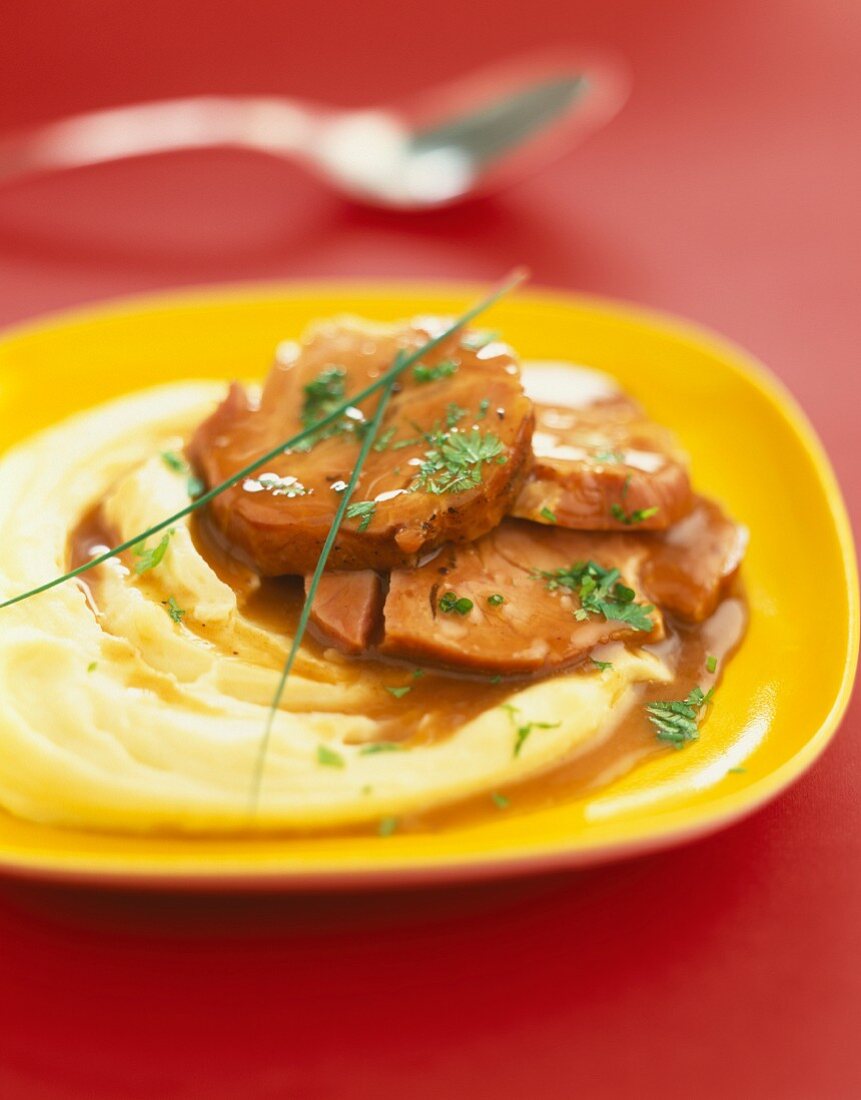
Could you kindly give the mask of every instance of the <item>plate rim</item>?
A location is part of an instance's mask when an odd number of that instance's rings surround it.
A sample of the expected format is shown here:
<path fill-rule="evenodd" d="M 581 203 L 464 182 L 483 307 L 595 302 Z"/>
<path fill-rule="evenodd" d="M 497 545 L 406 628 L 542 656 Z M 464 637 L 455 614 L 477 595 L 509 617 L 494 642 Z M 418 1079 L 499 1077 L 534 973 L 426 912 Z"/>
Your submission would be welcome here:
<path fill-rule="evenodd" d="M 375 866 L 337 867 L 325 870 L 265 865 L 249 868 L 220 860 L 220 869 L 199 868 L 183 856 L 171 868 L 123 867 L 117 858 L 35 853 L 19 858 L 0 851 L 0 875 L 30 881 L 150 890 L 275 892 L 280 891 L 348 891 L 452 884 L 581 868 L 618 861 L 688 843 L 729 826 L 756 812 L 795 782 L 816 762 L 835 734 L 851 700 L 859 654 L 859 581 L 853 532 L 839 483 L 822 441 L 794 394 L 757 357 L 729 338 L 700 323 L 630 301 L 537 284 L 518 291 L 516 300 L 565 308 L 588 308 L 608 317 L 660 329 L 667 335 L 704 346 L 719 357 L 726 368 L 762 393 L 779 411 L 811 462 L 830 508 L 847 588 L 848 637 L 841 679 L 828 713 L 803 746 L 788 760 L 743 790 L 726 793 L 684 825 L 674 820 L 688 812 L 684 807 L 662 812 L 651 829 L 628 841 L 600 841 L 574 846 L 561 842 L 538 850 L 418 860 L 415 856 Z M 200 284 L 102 299 L 24 319 L 0 330 L 0 346 L 61 326 L 96 322 L 120 315 L 174 308 L 203 308 L 269 297 L 297 299 L 328 294 L 343 296 L 356 293 L 384 298 L 435 296 L 479 296 L 487 287 L 480 282 L 444 279 L 354 279 L 253 280 L 236 283 Z"/>

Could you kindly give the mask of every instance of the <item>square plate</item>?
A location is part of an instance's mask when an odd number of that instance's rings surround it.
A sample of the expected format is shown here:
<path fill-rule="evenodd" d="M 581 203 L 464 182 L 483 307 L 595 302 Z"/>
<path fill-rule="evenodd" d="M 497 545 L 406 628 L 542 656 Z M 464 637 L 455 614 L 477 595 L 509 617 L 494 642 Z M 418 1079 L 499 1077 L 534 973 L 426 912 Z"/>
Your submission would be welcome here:
<path fill-rule="evenodd" d="M 188 888 L 332 888 L 468 879 L 588 864 L 664 847 L 716 830 L 760 806 L 798 778 L 823 749 L 838 725 L 851 691 L 858 651 L 858 581 L 850 529 L 837 484 L 821 445 L 793 399 L 749 355 L 710 333 L 674 319 L 603 301 L 528 291 L 496 305 L 487 319 L 523 357 L 569 360 L 609 372 L 657 419 L 672 427 L 691 456 L 695 481 L 750 530 L 751 544 L 742 570 L 751 613 L 748 635 L 726 670 L 699 742 L 646 763 L 596 793 L 548 809 L 500 815 L 491 822 L 439 832 L 388 837 L 209 839 L 105 835 L 36 825 L 0 812 L 0 869 L 42 878 Z M 132 390 L 181 379 L 263 377 L 279 340 L 295 337 L 314 318 L 346 312 L 384 321 L 426 313 L 458 314 L 479 295 L 477 287 L 322 285 L 213 289 L 120 303 L 43 320 L 8 333 L 0 343 L 0 450 L 72 413 Z M 816 600 L 810 599 L 810 577 L 816 577 Z"/>

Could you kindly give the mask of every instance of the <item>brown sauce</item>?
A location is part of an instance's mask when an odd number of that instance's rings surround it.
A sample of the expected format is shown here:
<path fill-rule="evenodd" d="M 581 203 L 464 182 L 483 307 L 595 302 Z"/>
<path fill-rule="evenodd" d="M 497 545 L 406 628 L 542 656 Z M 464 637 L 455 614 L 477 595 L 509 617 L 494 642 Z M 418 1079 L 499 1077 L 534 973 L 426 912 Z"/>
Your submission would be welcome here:
<path fill-rule="evenodd" d="M 333 679 L 373 679 L 379 686 L 379 703 L 362 711 L 381 725 L 381 740 L 425 744 L 438 741 L 487 709 L 499 706 L 525 682 L 521 679 L 492 683 L 489 678 L 428 669 L 381 656 L 348 657 L 332 649 L 309 630 L 303 642 L 303 651 L 324 661 Z M 494 793 L 508 799 L 511 812 L 541 809 L 587 795 L 652 757 L 678 751 L 659 742 L 642 706 L 635 704 L 604 742 L 547 772 Z M 713 620 L 693 626 L 666 615 L 667 640 L 660 644 L 676 674 L 669 685 L 642 685 L 642 702 L 683 698 L 697 685 L 707 688 L 719 677 L 722 666 L 739 645 L 747 619 L 741 583 L 736 579 Z M 271 635 L 290 637 L 295 631 L 305 595 L 300 578 L 261 578 L 230 554 L 205 516 L 194 514 L 190 528 L 196 547 L 219 578 L 236 592 L 241 615 Z M 501 812 L 488 794 L 484 793 L 449 806 L 401 819 L 401 831 L 433 831 L 479 823 Z M 86 514 L 71 534 L 67 551 L 71 567 L 77 567 L 117 541 L 97 507 Z M 287 643 L 252 655 L 257 662 L 276 668 L 283 664 Z M 80 576 L 95 612 L 99 607 L 99 568 Z M 710 654 L 719 657 L 717 676 L 708 675 L 705 662 Z M 409 686 L 410 691 L 398 699 L 385 689 Z M 367 834 L 368 827 L 337 830 L 343 834 Z M 187 626 L 211 642 L 204 629 L 188 622 Z M 595 667 L 587 660 L 581 668 L 590 674 Z M 720 630 L 715 629 L 722 616 L 727 621 Z"/>

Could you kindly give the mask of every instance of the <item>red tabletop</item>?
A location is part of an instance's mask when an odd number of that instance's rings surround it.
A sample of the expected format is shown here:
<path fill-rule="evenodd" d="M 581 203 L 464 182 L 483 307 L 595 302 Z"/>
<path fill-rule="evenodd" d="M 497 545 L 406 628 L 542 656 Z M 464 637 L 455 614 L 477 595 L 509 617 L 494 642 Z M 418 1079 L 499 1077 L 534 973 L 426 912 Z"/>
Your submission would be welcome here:
<path fill-rule="evenodd" d="M 423 276 L 489 279 L 524 261 L 540 283 L 626 298 L 689 316 L 722 331 L 761 356 L 798 396 L 826 442 L 851 505 L 861 499 L 859 345 L 861 8 L 846 0 L 663 0 L 392 3 L 388 0 L 238 3 L 96 0 L 27 0 L 5 21 L 0 79 L 0 127 L 134 99 L 207 91 L 279 91 L 354 105 L 389 98 L 519 49 L 564 40 L 618 48 L 634 66 L 634 98 L 615 123 L 562 163 L 491 202 L 413 219 L 349 208 L 293 168 L 234 154 L 199 153 L 102 168 L 0 190 L 0 323 L 95 299 L 179 284 L 313 276 Z M 5 1098 L 325 1098 L 674 1097 L 841 1098 L 861 1095 L 861 879 L 860 704 L 857 698 L 835 742 L 818 765 L 778 802 L 725 833 L 672 852 L 585 873 L 468 888 L 321 898 L 183 898 L 0 884 L 0 1093 Z"/>

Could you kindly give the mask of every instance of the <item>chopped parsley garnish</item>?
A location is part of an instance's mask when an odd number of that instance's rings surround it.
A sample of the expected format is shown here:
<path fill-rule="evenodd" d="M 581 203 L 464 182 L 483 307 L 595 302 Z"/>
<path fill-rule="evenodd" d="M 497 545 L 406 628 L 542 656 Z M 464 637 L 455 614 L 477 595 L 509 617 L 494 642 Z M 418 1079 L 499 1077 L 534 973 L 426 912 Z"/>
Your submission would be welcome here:
<path fill-rule="evenodd" d="M 483 464 L 490 462 L 504 464 L 507 460 L 501 440 L 491 432 L 483 433 L 476 427 L 467 432 L 450 431 L 429 433 L 426 438 L 431 445 L 425 453 L 420 469 L 411 486 L 412 490 L 423 490 L 433 494 L 458 493 L 481 486 Z"/>
<path fill-rule="evenodd" d="M 337 410 L 343 403 L 346 392 L 347 370 L 341 365 L 329 365 L 313 379 L 304 385 L 301 421 L 304 428 L 310 428 Z M 308 451 L 319 441 L 337 435 L 350 432 L 359 434 L 359 430 L 367 426 L 361 413 L 356 408 L 348 408 L 340 417 L 294 447 L 297 451 Z"/>
<path fill-rule="evenodd" d="M 367 529 L 374 515 L 376 507 L 376 501 L 370 500 L 351 503 L 346 510 L 346 518 L 350 519 L 357 518 L 361 521 L 358 526 L 358 531 L 363 532 Z"/>
<path fill-rule="evenodd" d="M 185 473 L 187 469 L 187 465 L 184 459 L 174 451 L 169 450 L 161 452 L 160 456 L 167 467 L 174 472 L 179 473 Z"/>
<path fill-rule="evenodd" d="M 627 526 L 636 525 L 642 522 L 658 513 L 659 508 L 655 506 L 643 509 L 637 509 L 627 513 L 619 503 L 614 503 L 611 507 L 611 515 L 617 520 Z"/>
<path fill-rule="evenodd" d="M 379 822 L 378 829 L 378 835 L 381 837 L 389 837 L 396 831 L 398 824 L 398 819 L 394 817 L 385 817 Z"/>
<path fill-rule="evenodd" d="M 160 457 L 168 468 L 173 472 L 187 475 L 186 487 L 189 497 L 194 499 L 202 494 L 205 489 L 205 484 L 201 479 L 191 472 L 190 468 L 184 458 L 175 451 L 169 450 L 160 453 Z"/>
<path fill-rule="evenodd" d="M 171 596 L 167 601 L 163 601 L 166 605 L 167 611 L 172 621 L 177 624 L 181 623 L 186 613 L 184 609 L 180 608 L 174 596 Z"/>
<path fill-rule="evenodd" d="M 746 774 L 746 768 L 742 767 L 735 767 L 728 769 L 728 774 Z"/>
<path fill-rule="evenodd" d="M 557 518 L 554 512 L 547 506 L 541 508 L 540 513 L 541 517 L 545 519 L 552 524 L 557 524 Z"/>
<path fill-rule="evenodd" d="M 625 479 L 621 493 L 621 502 L 612 503 L 610 510 L 612 517 L 626 526 L 636 525 L 657 514 L 660 509 L 656 506 L 628 511 L 624 506 L 631 479 L 630 473 Z"/>
<path fill-rule="evenodd" d="M 339 768 L 343 768 L 345 764 L 344 758 L 337 752 L 322 744 L 317 746 L 317 761 L 320 765 Z"/>
<path fill-rule="evenodd" d="M 396 426 L 392 426 L 382 433 L 374 444 L 372 448 L 374 452 L 381 453 L 386 450 L 397 430 Z"/>
<path fill-rule="evenodd" d="M 717 658 L 713 655 L 708 655 L 706 659 L 706 669 L 710 674 L 714 674 L 717 670 L 718 662 Z"/>
<path fill-rule="evenodd" d="M 467 350 L 475 352 L 480 350 L 493 341 L 499 338 L 500 334 L 498 331 L 488 330 L 475 330 L 462 338 L 461 343 L 461 347 Z"/>
<path fill-rule="evenodd" d="M 444 594 L 439 600 L 439 610 L 445 613 L 455 613 L 463 616 L 468 614 L 474 606 L 473 601 L 466 597 L 458 597 L 452 590 Z"/>
<path fill-rule="evenodd" d="M 532 733 L 534 729 L 549 729 L 558 727 L 561 723 L 528 723 L 517 728 L 513 756 L 518 757 L 528 736 Z"/>
<path fill-rule="evenodd" d="M 504 604 L 505 600 L 504 596 L 498 593 L 495 593 L 488 596 L 487 601 L 488 604 L 495 607 Z"/>
<path fill-rule="evenodd" d="M 92 661 L 87 668 L 87 672 L 90 673 L 94 672 L 97 668 L 97 661 Z"/>
<path fill-rule="evenodd" d="M 457 370 L 459 364 L 453 360 L 447 359 L 433 366 L 428 366 L 422 363 L 416 364 L 413 368 L 413 376 L 417 382 L 424 383 L 448 377 L 454 374 Z"/>
<path fill-rule="evenodd" d="M 491 799 L 496 808 L 500 810 L 506 810 L 510 805 L 510 800 L 504 795 L 498 792 L 493 792 L 491 795 Z"/>
<path fill-rule="evenodd" d="M 589 658 L 595 666 L 602 672 L 609 669 L 613 668 L 612 662 L 604 661 L 600 661 L 593 657 Z"/>
<path fill-rule="evenodd" d="M 359 750 L 359 755 L 372 755 L 390 752 L 402 751 L 402 747 L 399 743 L 391 742 L 381 741 L 368 743 Z"/>
<path fill-rule="evenodd" d="M 334 410 L 342 401 L 346 393 L 345 384 L 347 372 L 343 366 L 331 365 L 322 371 L 302 388 L 304 396 L 301 417 L 304 427 L 310 427 Z"/>
<path fill-rule="evenodd" d="M 580 621 L 586 620 L 590 614 L 601 614 L 608 621 L 622 622 L 637 630 L 649 632 L 655 626 L 649 615 L 655 608 L 651 605 L 634 602 L 635 592 L 620 582 L 620 571 L 615 568 L 608 570 L 590 560 L 552 571 L 539 571 L 537 575 L 545 579 L 548 590 L 552 591 L 563 588 L 573 592 L 579 597 L 581 606 L 574 611 L 574 617 Z"/>
<path fill-rule="evenodd" d="M 558 728 L 561 723 L 531 722 L 521 722 L 519 716 L 519 709 L 511 704 L 502 704 L 502 709 L 507 711 L 515 729 L 515 740 L 513 752 L 513 757 L 518 757 L 526 740 L 535 729 L 549 729 Z"/>
<path fill-rule="evenodd" d="M 501 674 L 495 674 L 489 679 L 489 683 L 494 684 L 498 684 L 502 682 L 503 678 Z"/>
<path fill-rule="evenodd" d="M 485 418 L 489 408 L 490 402 L 488 398 L 483 398 L 479 404 L 478 411 L 476 417 L 477 420 L 481 420 Z"/>
<path fill-rule="evenodd" d="M 411 691 L 411 686 L 387 686 L 385 690 L 397 699 L 399 699 L 403 697 Z"/>
<path fill-rule="evenodd" d="M 702 708 L 710 702 L 713 692 L 704 693 L 699 686 L 695 686 L 683 701 L 663 701 L 650 703 L 646 707 L 646 712 L 656 731 L 656 736 L 660 740 L 673 745 L 677 749 L 681 749 L 689 742 L 698 739 L 698 722 Z"/>
<path fill-rule="evenodd" d="M 147 548 L 144 542 L 137 545 L 132 550 L 138 559 L 134 566 L 135 574 L 140 575 L 159 565 L 165 556 L 174 529 L 169 529 L 155 547 Z"/>
<path fill-rule="evenodd" d="M 467 415 L 468 410 L 460 406 L 456 402 L 452 402 L 447 405 L 446 414 L 446 421 L 448 428 L 452 428 L 456 426 L 463 417 Z"/>
<path fill-rule="evenodd" d="M 425 669 L 421 668 L 415 668 L 412 674 L 414 678 L 419 678 L 425 674 Z"/>

